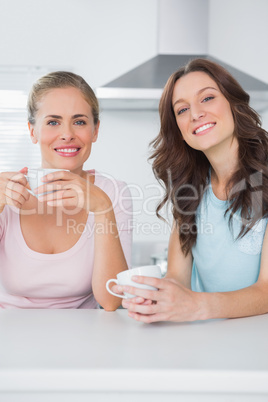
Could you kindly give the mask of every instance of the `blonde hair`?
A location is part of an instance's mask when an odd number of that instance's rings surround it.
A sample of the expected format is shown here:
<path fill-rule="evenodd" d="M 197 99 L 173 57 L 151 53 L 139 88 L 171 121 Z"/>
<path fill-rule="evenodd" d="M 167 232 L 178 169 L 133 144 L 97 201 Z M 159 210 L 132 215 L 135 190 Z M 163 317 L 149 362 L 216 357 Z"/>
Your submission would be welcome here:
<path fill-rule="evenodd" d="M 51 90 L 57 88 L 62 88 L 73 87 L 79 89 L 87 102 L 91 107 L 95 126 L 99 120 L 99 106 L 98 101 L 94 92 L 92 89 L 82 77 L 76 74 L 70 72 L 62 71 L 58 71 L 56 72 L 52 72 L 38 79 L 33 85 L 28 97 L 27 107 L 28 113 L 28 120 L 31 124 L 35 125 L 35 120 L 36 114 L 39 108 L 38 104 L 41 100 L 44 95 Z"/>

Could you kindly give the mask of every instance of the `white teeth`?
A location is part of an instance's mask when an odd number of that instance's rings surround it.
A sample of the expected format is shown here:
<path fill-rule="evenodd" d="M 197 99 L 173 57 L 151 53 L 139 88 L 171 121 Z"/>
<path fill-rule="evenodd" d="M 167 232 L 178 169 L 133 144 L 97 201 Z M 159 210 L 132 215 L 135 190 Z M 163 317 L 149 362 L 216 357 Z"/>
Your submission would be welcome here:
<path fill-rule="evenodd" d="M 69 153 L 73 153 L 78 151 L 78 148 L 72 148 L 70 149 L 56 149 L 57 152 Z"/>
<path fill-rule="evenodd" d="M 214 126 L 216 124 L 213 124 L 209 123 L 211 124 L 206 124 L 201 127 L 198 128 L 195 132 L 195 134 L 197 134 L 205 130 Z"/>

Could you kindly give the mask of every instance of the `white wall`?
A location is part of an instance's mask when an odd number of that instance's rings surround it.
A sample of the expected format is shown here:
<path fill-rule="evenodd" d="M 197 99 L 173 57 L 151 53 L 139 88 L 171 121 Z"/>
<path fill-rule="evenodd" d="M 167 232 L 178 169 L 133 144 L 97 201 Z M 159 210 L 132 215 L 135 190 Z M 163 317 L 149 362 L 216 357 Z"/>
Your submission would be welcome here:
<path fill-rule="evenodd" d="M 52 69 L 59 68 L 69 69 L 83 76 L 94 89 L 114 79 L 157 54 L 158 0 L 22 0 L 0 0 L 0 66 L 19 66 L 23 65 L 38 66 L 48 66 Z M 162 226 L 154 228 L 158 233 L 152 236 L 150 223 L 158 222 L 154 215 L 154 204 L 144 204 L 147 197 L 152 195 L 152 189 L 147 187 L 156 182 L 152 175 L 150 167 L 147 162 L 148 144 L 151 139 L 156 136 L 158 116 L 157 112 L 141 114 L 124 112 L 105 112 L 101 113 L 101 126 L 99 139 L 86 166 L 108 173 L 128 182 L 133 186 L 132 192 L 135 198 L 140 190 L 142 195 L 140 200 L 136 199 L 134 203 L 136 214 L 134 218 L 134 240 L 151 241 L 158 239 L 168 239 L 168 235 L 162 233 Z M 143 212 L 148 206 L 150 214 Z"/>
<path fill-rule="evenodd" d="M 159 21 L 158 40 L 158 52 L 161 54 L 207 54 L 208 50 L 208 19 L 209 15 L 208 10 L 208 0 L 159 0 L 159 10 L 158 17 Z"/>
<path fill-rule="evenodd" d="M 268 37 L 268 0 L 209 0 L 209 41 L 208 48 L 210 54 L 249 74 L 250 74 L 268 84 L 268 53 L 267 49 Z M 263 127 L 268 131 L 268 111 L 262 113 L 262 117 Z"/>
<path fill-rule="evenodd" d="M 74 71 L 82 75 L 94 87 L 102 85 L 151 57 L 156 55 L 157 49 L 157 0 L 151 0 L 34 0 L 0 0 L 0 65 L 30 65 L 61 66 L 72 67 Z"/>
<path fill-rule="evenodd" d="M 111 173 L 113 176 L 128 183 L 132 192 L 134 211 L 134 240 L 147 242 L 156 241 L 168 241 L 169 233 L 169 226 L 161 222 L 155 215 L 155 207 L 163 193 L 152 173 L 151 165 L 147 161 L 149 154 L 149 142 L 158 135 L 159 127 L 159 120 L 157 111 L 104 111 L 101 115 L 101 122 L 98 141 L 93 145 L 93 151 L 91 156 L 86 165 L 89 169 L 93 167 L 98 170 Z"/>
<path fill-rule="evenodd" d="M 268 53 L 267 49 L 268 37 L 268 0 L 209 0 L 209 53 L 214 56 L 237 68 L 241 69 L 245 72 L 251 74 L 268 84 Z"/>
<path fill-rule="evenodd" d="M 267 21 L 268 13 L 268 0 L 89 0 L 0 0 L 0 67 L 6 65 L 43 65 L 53 68 L 66 67 L 82 75 L 95 88 L 106 83 L 159 53 L 204 53 L 208 50 L 210 54 L 268 83 Z M 139 187 L 142 194 L 141 199 L 134 202 L 134 240 L 148 243 L 154 241 L 165 244 L 169 238 L 168 228 L 155 217 L 153 212 L 156 201 L 150 198 L 159 197 L 159 191 L 147 160 L 149 143 L 159 132 L 158 112 L 118 111 L 103 111 L 101 115 L 101 127 L 98 141 L 94 145 L 92 155 L 86 166 L 110 173 L 120 179 L 127 181 L 132 187 L 133 196 L 137 197 Z M 158 22 L 163 30 L 160 35 L 158 31 Z M 268 117 L 263 116 L 268 128 Z"/>

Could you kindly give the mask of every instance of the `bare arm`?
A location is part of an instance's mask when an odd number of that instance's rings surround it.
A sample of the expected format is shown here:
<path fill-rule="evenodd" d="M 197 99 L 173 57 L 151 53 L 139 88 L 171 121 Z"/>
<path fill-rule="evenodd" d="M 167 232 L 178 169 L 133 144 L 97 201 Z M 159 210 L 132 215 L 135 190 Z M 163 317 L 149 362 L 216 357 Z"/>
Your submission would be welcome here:
<path fill-rule="evenodd" d="M 129 308 L 129 315 L 134 319 L 146 322 L 161 321 L 171 320 L 172 321 L 188 321 L 218 318 L 227 318 L 242 317 L 263 314 L 268 312 L 268 229 L 267 227 L 263 243 L 260 273 L 258 280 L 255 284 L 243 289 L 230 292 L 202 293 L 190 291 L 178 277 L 170 279 L 161 279 L 137 277 L 135 281 L 157 287 L 159 291 L 152 291 L 130 288 L 124 290 L 128 292 L 147 299 L 154 300 L 156 303 L 147 306 L 135 304 L 132 300 L 128 301 L 124 300 L 124 307 Z M 179 254 L 171 259 L 173 260 L 172 264 L 176 264 L 176 258 L 179 262 Z M 176 244 L 176 239 L 173 240 Z"/>
<path fill-rule="evenodd" d="M 169 242 L 168 253 L 168 269 L 165 278 L 175 279 L 176 280 L 186 287 L 190 289 L 191 287 L 192 258 L 191 252 L 185 257 L 182 251 L 179 240 L 179 236 L 175 224 L 173 225 Z"/>
<path fill-rule="evenodd" d="M 119 236 L 114 212 L 110 201 L 110 206 L 105 213 L 99 214 L 95 214 L 95 224 L 96 230 L 94 239 L 95 243 L 94 258 L 94 267 L 92 283 L 93 291 L 95 297 L 99 304 L 106 310 L 115 310 L 121 303 L 121 299 L 112 295 L 106 291 L 106 283 L 108 279 L 115 278 L 118 273 L 124 270 L 128 269 L 127 263 L 123 252 Z"/>

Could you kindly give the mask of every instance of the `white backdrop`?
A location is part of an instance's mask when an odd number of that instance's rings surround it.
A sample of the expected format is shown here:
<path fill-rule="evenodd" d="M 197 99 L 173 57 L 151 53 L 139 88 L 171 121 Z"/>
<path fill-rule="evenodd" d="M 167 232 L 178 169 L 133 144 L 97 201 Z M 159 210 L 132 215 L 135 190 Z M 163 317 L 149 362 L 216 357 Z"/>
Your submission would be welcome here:
<path fill-rule="evenodd" d="M 212 55 L 268 83 L 267 21 L 268 13 L 268 0 L 188 0 L 121 0 L 0 0 L 0 66 L 39 66 L 51 68 L 64 66 L 83 76 L 94 89 L 106 83 L 156 55 L 159 51 L 169 53 L 175 52 L 202 53 L 206 50 Z M 152 198 L 160 195 L 147 160 L 149 142 L 157 135 L 159 126 L 157 111 L 105 111 L 101 112 L 101 124 L 99 137 L 87 166 L 109 173 L 131 184 L 134 198 L 134 210 L 140 212 L 137 216 L 137 225 L 133 241 L 164 244 L 168 239 L 168 229 L 154 216 L 153 211 L 156 201 Z M 161 13 L 164 4 L 170 5 L 170 29 L 174 29 L 174 34 L 159 35 L 158 26 L 167 27 L 169 20 L 168 15 Z M 140 188 L 144 199 L 139 199 L 134 185 Z M 263 115 L 264 127 L 268 128 L 268 114 Z M 151 225 L 149 229 L 142 227 L 143 223 Z M 29 152 L 33 152 L 34 147 L 29 143 Z"/>

